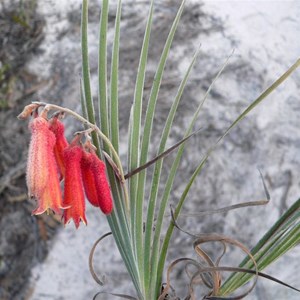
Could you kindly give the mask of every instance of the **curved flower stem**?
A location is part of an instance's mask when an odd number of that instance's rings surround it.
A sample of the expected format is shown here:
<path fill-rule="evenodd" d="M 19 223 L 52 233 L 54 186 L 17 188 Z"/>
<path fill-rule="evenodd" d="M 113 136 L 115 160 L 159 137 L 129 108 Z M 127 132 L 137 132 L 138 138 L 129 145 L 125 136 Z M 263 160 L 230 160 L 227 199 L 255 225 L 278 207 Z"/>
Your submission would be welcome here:
<path fill-rule="evenodd" d="M 80 131 L 78 131 L 73 134 L 74 136 L 77 135 L 84 135 L 88 138 L 90 139 L 92 138 L 88 135 L 95 130 L 93 129 L 95 128 L 90 127 L 90 128 Z M 91 147 L 95 147 L 94 151 L 95 149 L 96 151 L 96 148 L 94 145 Z"/>
<path fill-rule="evenodd" d="M 125 180 L 123 168 L 120 159 L 119 155 L 117 153 L 108 137 L 101 131 L 99 127 L 92 123 L 91 123 L 86 119 L 80 115 L 70 109 L 59 106 L 58 105 L 50 104 L 43 102 L 32 102 L 32 104 L 35 104 L 39 106 L 44 106 L 45 108 L 44 109 L 49 111 L 50 110 L 58 110 L 66 113 L 72 116 L 85 125 L 86 125 L 93 129 L 99 136 L 107 145 L 111 151 L 114 158 L 119 169 L 119 175 L 121 175 L 121 184 L 123 188 L 124 196 L 127 209 L 129 212 L 129 200 L 128 193 L 125 183 L 124 185 Z"/>

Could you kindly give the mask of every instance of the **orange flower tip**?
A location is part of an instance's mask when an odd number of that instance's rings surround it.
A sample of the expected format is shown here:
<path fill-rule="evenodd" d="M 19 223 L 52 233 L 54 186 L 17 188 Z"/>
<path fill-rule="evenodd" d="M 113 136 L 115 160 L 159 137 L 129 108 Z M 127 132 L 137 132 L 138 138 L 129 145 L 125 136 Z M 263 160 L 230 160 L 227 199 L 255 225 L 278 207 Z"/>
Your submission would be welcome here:
<path fill-rule="evenodd" d="M 87 221 L 85 217 L 81 217 L 80 219 L 85 226 L 87 226 Z"/>
<path fill-rule="evenodd" d="M 62 215 L 62 213 L 61 209 L 66 209 L 71 207 L 69 206 L 65 207 L 65 206 L 63 207 L 46 207 L 48 208 L 42 207 L 38 207 L 34 210 L 32 211 L 31 215 L 40 215 L 46 212 L 47 215 L 50 215 L 51 213 L 51 212 L 58 215 Z"/>
<path fill-rule="evenodd" d="M 65 227 L 70 223 L 71 219 L 72 218 L 69 218 L 67 219 L 63 217 L 64 219 L 63 224 L 64 222 L 64 227 Z"/>
<path fill-rule="evenodd" d="M 34 215 L 40 215 L 46 212 L 47 215 L 50 215 L 50 208 L 48 207 L 49 208 L 42 207 L 38 207 L 34 210 L 33 210 L 31 215 L 33 216 Z M 60 211 L 57 212 L 60 213 Z M 53 211 L 55 211 L 54 209 Z"/>
<path fill-rule="evenodd" d="M 36 208 L 36 209 L 32 211 L 31 215 L 33 216 L 34 215 L 40 215 L 44 213 L 47 209 L 46 209 L 42 207 L 40 207 Z"/>
<path fill-rule="evenodd" d="M 74 219 L 74 223 L 77 230 L 78 229 L 80 225 L 80 221 L 85 225 L 87 226 L 87 219 L 86 221 L 85 217 L 81 217 L 78 219 Z"/>
<path fill-rule="evenodd" d="M 64 205 L 60 207 L 60 208 L 64 210 L 68 209 L 72 207 L 72 205 Z"/>

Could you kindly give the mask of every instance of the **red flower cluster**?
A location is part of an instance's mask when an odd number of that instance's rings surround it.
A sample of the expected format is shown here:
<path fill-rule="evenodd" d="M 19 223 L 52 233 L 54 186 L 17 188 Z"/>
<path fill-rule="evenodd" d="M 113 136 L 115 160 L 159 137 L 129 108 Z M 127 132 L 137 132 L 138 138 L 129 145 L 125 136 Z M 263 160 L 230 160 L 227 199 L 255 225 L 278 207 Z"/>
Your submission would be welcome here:
<path fill-rule="evenodd" d="M 64 135 L 64 126 L 57 114 L 48 121 L 46 113 L 42 112 L 38 117 L 37 113 L 29 125 L 32 135 L 29 150 L 27 169 L 27 184 L 29 192 L 29 197 L 37 199 L 38 207 L 31 213 L 36 215 L 41 214 L 50 209 L 59 214 L 64 210 L 63 214 L 64 224 L 67 224 L 72 218 L 77 229 L 81 221 L 87 225 L 85 214 L 85 195 L 92 205 L 100 208 L 104 214 L 111 214 L 113 205 L 110 188 L 106 176 L 105 165 L 97 156 L 89 140 L 82 146 L 80 142 L 80 135 L 76 136 L 73 141 L 69 144 Z M 64 179 L 64 196 L 62 197 L 59 180 Z"/>

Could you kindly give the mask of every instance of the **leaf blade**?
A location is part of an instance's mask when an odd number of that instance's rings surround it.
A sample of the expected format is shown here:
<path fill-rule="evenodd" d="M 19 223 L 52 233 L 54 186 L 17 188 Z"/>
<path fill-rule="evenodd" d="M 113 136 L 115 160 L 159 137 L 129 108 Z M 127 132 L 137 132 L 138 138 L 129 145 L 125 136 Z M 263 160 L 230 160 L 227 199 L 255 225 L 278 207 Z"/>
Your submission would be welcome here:
<path fill-rule="evenodd" d="M 82 5 L 81 28 L 81 43 L 82 65 L 82 85 L 83 93 L 84 97 L 81 98 L 86 102 L 82 106 L 82 111 L 86 111 L 88 119 L 91 123 L 96 124 L 94 106 L 92 96 L 90 80 L 90 69 L 89 65 L 88 46 L 88 0 L 83 0 Z M 100 155 L 100 145 L 99 140 L 97 135 L 94 131 L 92 134 L 93 143 L 97 148 L 97 154 Z"/>
<path fill-rule="evenodd" d="M 110 136 L 109 123 L 109 117 L 108 112 L 109 100 L 107 96 L 107 26 L 108 20 L 109 0 L 103 0 L 102 3 L 101 13 L 99 25 L 99 40 L 98 63 L 98 93 L 99 109 L 100 127 L 103 133 L 108 137 Z M 105 144 L 103 146 L 104 150 L 110 154 L 110 151 Z"/>
<path fill-rule="evenodd" d="M 115 24 L 115 31 L 113 47 L 112 54 L 111 73 L 110 92 L 110 119 L 111 141 L 118 154 L 119 150 L 119 118 L 118 95 L 118 80 L 119 58 L 119 53 L 120 31 L 120 25 L 122 9 L 122 0 L 118 0 L 116 17 Z"/>
<path fill-rule="evenodd" d="M 300 59 L 298 59 L 290 68 L 271 85 L 259 96 L 241 113 L 225 131 L 216 142 L 213 146 L 211 146 L 202 160 L 195 170 L 190 179 L 176 207 L 174 216 L 176 220 L 178 216 L 185 201 L 187 195 L 194 181 L 199 173 L 202 169 L 206 162 L 209 157 L 215 149 L 223 139 L 231 130 L 233 128 L 250 112 L 264 99 L 282 83 L 300 66 Z M 167 232 L 166 237 L 163 244 L 161 263 L 162 265 L 164 258 L 165 260 L 166 253 L 174 227 L 174 223 L 170 223 Z"/>

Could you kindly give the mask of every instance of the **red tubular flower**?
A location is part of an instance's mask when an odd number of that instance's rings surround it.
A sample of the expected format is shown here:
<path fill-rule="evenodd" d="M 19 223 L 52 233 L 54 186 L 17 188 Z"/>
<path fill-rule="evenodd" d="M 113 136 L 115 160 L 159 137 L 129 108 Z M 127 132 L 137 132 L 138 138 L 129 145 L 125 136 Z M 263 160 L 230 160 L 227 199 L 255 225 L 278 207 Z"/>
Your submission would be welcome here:
<path fill-rule="evenodd" d="M 82 177 L 84 185 L 86 196 L 90 203 L 95 206 L 99 206 L 103 213 L 107 215 L 111 213 L 113 208 L 113 203 L 110 188 L 106 177 L 105 166 L 104 162 L 99 159 L 95 152 L 95 148 L 92 144 L 90 140 L 86 140 L 85 147 L 88 151 L 83 151 L 83 154 L 81 162 Z"/>
<path fill-rule="evenodd" d="M 44 117 L 40 116 L 32 120 L 29 126 L 32 132 L 32 136 L 30 144 L 27 168 L 27 174 L 26 178 L 30 197 L 35 197 L 39 205 L 31 214 L 41 214 L 51 208 L 56 213 L 60 214 L 60 209 L 66 208 L 62 204 L 62 197 L 60 189 L 56 164 L 53 152 L 53 148 L 55 143 L 55 136 L 49 129 L 48 121 Z"/>
<path fill-rule="evenodd" d="M 54 116 L 50 121 L 50 130 L 54 133 L 56 138 L 56 142 L 54 148 L 54 153 L 57 164 L 59 169 L 61 180 L 65 177 L 65 165 L 63 152 L 65 148 L 69 145 L 64 135 L 64 124 L 59 120 L 58 116 Z"/>
<path fill-rule="evenodd" d="M 62 205 L 62 195 L 59 182 L 57 167 L 54 156 L 53 152 L 50 152 L 48 157 L 49 161 L 49 177 L 48 182 L 46 186 L 42 195 L 38 199 L 38 208 L 33 211 L 32 214 L 37 215 L 43 213 L 49 209 L 53 210 L 56 214 L 61 214 L 61 209 L 65 209 L 69 207 Z"/>
<path fill-rule="evenodd" d="M 81 162 L 82 179 L 86 196 L 90 203 L 94 206 L 99 207 L 98 193 L 97 192 L 94 173 L 92 167 L 94 161 L 94 157 L 91 153 L 84 151 L 83 150 L 83 154 Z"/>
<path fill-rule="evenodd" d="M 28 188 L 29 198 L 39 198 L 43 193 L 48 182 L 49 174 L 49 161 L 48 157 L 51 152 L 51 148 L 53 148 L 55 141 L 55 136 L 49 129 L 48 123 L 46 119 L 42 117 L 36 117 L 30 122 L 29 127 L 32 134 L 29 149 L 26 178 Z"/>
<path fill-rule="evenodd" d="M 103 161 L 101 161 L 95 153 L 90 153 L 92 154 L 93 158 L 92 170 L 94 174 L 95 182 L 98 198 L 99 206 L 103 213 L 107 215 L 111 213 L 113 208 L 113 202 L 112 200 L 110 187 L 106 176 L 105 165 Z"/>
<path fill-rule="evenodd" d="M 67 224 L 70 220 L 72 218 L 75 224 L 76 228 L 78 228 L 81 220 L 84 224 L 88 224 L 85 215 L 85 203 L 83 185 L 82 186 L 81 168 L 82 148 L 78 144 L 78 137 L 76 137 L 72 143 L 64 150 L 65 172 L 65 177 L 64 200 L 64 205 L 71 207 L 64 211 L 64 224 Z"/>

